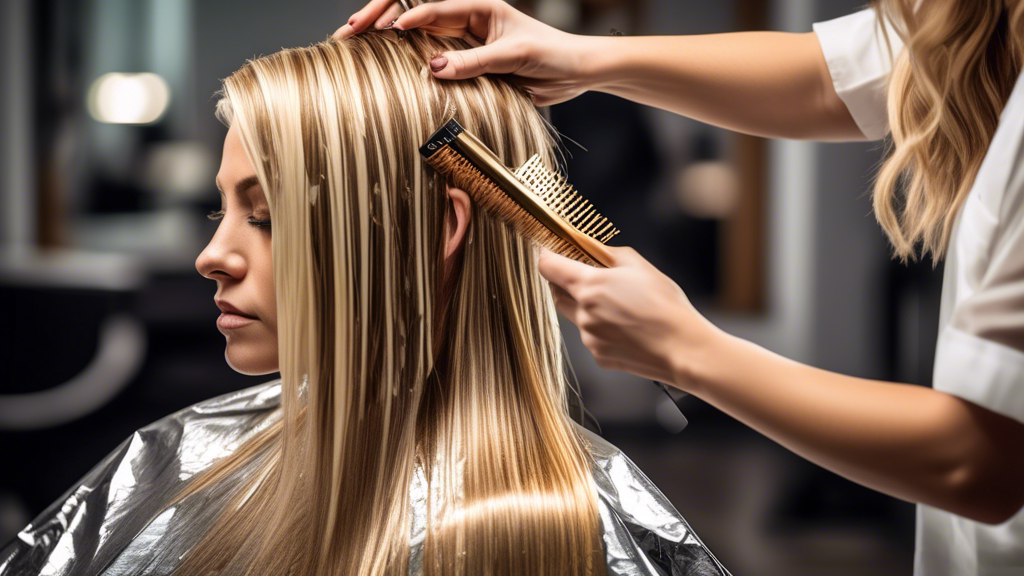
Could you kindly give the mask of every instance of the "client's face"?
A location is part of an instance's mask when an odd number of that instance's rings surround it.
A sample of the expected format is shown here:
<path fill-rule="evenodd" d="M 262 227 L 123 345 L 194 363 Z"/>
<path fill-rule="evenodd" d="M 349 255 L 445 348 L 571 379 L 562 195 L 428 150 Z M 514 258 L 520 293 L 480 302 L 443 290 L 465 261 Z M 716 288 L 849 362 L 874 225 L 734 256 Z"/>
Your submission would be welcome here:
<path fill-rule="evenodd" d="M 276 309 L 271 252 L 271 235 L 269 207 L 254 170 L 246 155 L 236 126 L 232 126 L 226 136 L 221 164 L 216 181 L 221 194 L 221 210 L 210 216 L 221 220 L 213 238 L 197 259 L 196 266 L 200 274 L 217 282 L 217 291 L 214 298 L 222 313 L 216 325 L 226 338 L 225 359 L 233 369 L 241 373 L 255 375 L 272 373 L 278 370 L 276 323 Z"/>

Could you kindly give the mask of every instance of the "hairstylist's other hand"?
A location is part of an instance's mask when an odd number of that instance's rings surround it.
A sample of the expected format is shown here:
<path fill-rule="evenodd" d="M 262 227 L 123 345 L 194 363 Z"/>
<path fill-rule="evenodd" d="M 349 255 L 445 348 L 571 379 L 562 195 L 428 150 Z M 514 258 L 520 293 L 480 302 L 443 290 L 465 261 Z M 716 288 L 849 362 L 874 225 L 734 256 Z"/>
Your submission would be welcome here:
<path fill-rule="evenodd" d="M 402 14 L 400 5 L 392 0 L 371 0 L 364 8 L 352 16 L 333 36 L 340 39 L 356 34 L 370 27 L 383 28 L 397 18 L 392 27 L 401 30 L 420 28 L 432 34 L 463 38 L 479 46 L 471 49 L 446 52 L 435 57 L 429 62 L 434 75 L 442 79 L 461 79 L 474 77 L 486 73 L 513 74 L 519 77 L 521 85 L 530 92 L 536 105 L 544 106 L 566 101 L 586 91 L 588 75 L 583 68 L 586 38 L 561 31 L 529 17 L 500 0 L 450 0 L 421 4 Z"/>
<path fill-rule="evenodd" d="M 671 384 L 689 392 L 691 377 L 687 369 L 696 355 L 704 353 L 717 341 L 720 331 L 696 311 L 678 285 L 629 247 L 608 247 L 614 258 L 613 266 L 607 269 L 593 267 L 545 250 L 541 254 L 538 264 L 539 272 L 550 282 L 558 311 L 579 327 L 582 341 L 602 368 L 633 373 L 639 376 Z"/>

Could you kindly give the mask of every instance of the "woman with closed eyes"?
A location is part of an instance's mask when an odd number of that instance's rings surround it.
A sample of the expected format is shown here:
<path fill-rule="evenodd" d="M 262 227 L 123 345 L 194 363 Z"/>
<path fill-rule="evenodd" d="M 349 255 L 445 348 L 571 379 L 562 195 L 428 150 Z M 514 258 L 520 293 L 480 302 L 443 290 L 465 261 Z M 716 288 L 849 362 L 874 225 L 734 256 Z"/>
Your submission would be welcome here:
<path fill-rule="evenodd" d="M 509 165 L 519 165 L 536 152 L 554 167 L 552 136 L 527 95 L 507 80 L 485 78 L 447 85 L 432 79 L 422 63 L 429 53 L 466 45 L 416 32 L 404 36 L 388 31 L 290 49 L 252 60 L 226 79 L 216 113 L 228 126 L 217 183 L 222 199 L 218 230 L 195 264 L 200 274 L 217 282 L 218 329 L 226 336 L 225 360 L 246 375 L 280 372 L 280 380 L 202 403 L 139 431 L 0 552 L 0 574 L 269 574 L 322 575 L 389 574 L 465 575 L 728 574 L 659 491 L 622 453 L 573 421 L 554 302 L 536 267 L 537 248 L 513 229 L 476 210 L 467 193 L 451 186 L 422 161 L 417 147 L 453 115 Z"/>

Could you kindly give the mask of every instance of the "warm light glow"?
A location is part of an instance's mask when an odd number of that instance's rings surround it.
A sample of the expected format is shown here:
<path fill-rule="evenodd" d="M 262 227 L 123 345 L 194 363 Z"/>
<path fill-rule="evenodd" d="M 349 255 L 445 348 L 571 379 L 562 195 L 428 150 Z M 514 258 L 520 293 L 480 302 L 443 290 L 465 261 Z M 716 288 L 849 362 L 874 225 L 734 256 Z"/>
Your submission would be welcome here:
<path fill-rule="evenodd" d="M 100 122 L 120 124 L 148 124 L 157 121 L 167 109 L 170 98 L 170 91 L 168 85 L 160 76 L 150 73 L 129 74 L 125 73 L 109 73 L 101 76 L 94 81 L 89 91 L 88 102 L 88 109 L 91 116 Z"/>
<path fill-rule="evenodd" d="M 735 210 L 741 199 L 741 186 L 738 175 L 731 164 L 721 161 L 702 161 L 690 165 L 681 172 L 678 182 L 677 197 L 680 207 L 685 213 L 698 218 L 721 219 L 729 217 Z"/>

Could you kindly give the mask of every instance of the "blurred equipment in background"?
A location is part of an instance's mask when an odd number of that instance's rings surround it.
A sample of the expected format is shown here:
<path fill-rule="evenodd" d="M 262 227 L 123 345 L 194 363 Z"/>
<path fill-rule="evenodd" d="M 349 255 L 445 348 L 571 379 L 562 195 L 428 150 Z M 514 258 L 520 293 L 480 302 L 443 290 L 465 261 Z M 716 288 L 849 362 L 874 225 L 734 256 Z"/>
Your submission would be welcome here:
<path fill-rule="evenodd" d="M 697 137 L 692 163 L 683 169 L 679 175 L 676 199 L 679 209 L 691 217 L 720 220 L 730 217 L 738 207 L 740 200 L 740 182 L 734 166 L 718 157 L 714 149 L 715 143 L 709 135 L 702 134 Z"/>
<path fill-rule="evenodd" d="M 125 388 L 137 375 L 145 359 L 146 333 L 140 321 L 130 311 L 132 300 L 144 283 L 144 272 L 132 258 L 115 254 L 99 254 L 71 251 L 30 251 L 9 249 L 0 253 L 0 295 L 4 345 L 0 347 L 0 366 L 4 366 L 5 385 L 0 388 L 0 431 L 38 430 L 68 424 L 101 408 Z"/>

